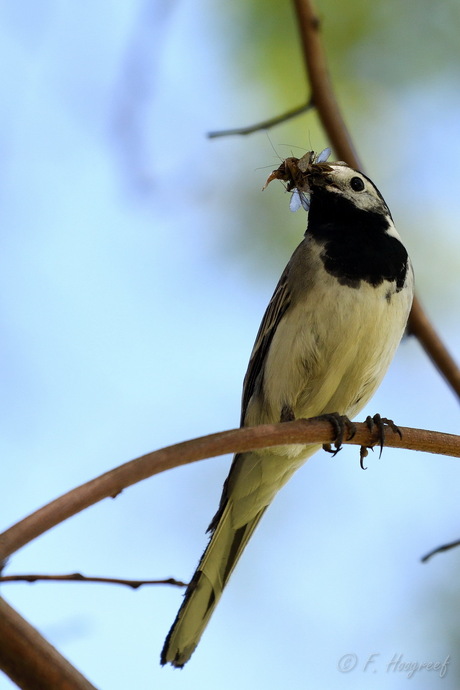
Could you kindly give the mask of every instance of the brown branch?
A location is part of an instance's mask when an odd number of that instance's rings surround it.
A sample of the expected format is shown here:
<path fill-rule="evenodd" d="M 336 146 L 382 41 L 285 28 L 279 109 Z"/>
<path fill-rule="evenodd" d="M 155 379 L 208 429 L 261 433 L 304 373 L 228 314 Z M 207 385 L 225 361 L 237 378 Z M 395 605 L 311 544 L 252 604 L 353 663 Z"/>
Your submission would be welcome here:
<path fill-rule="evenodd" d="M 286 444 L 309 443 L 321 444 L 333 442 L 335 433 L 330 423 L 319 418 L 272 425 L 264 425 L 222 432 L 184 442 L 147 454 L 122 465 L 70 491 L 18 522 L 0 535 L 0 562 L 29 542 L 53 527 L 104 498 L 116 496 L 125 488 L 165 470 L 214 456 Z M 387 432 L 385 444 L 391 447 L 410 449 L 460 457 L 460 437 L 432 431 L 400 427 L 403 437 Z M 356 423 L 356 434 L 352 440 L 343 442 L 371 447 L 378 442 L 377 432 L 370 433 L 368 425 Z"/>
<path fill-rule="evenodd" d="M 86 576 L 79 573 L 72 573 L 70 574 L 53 575 L 31 574 L 0 576 L 0 583 L 5 583 L 22 582 L 33 583 L 41 581 L 64 582 L 77 582 L 92 583 L 115 584 L 127 586 L 133 589 L 137 589 L 145 585 L 171 585 L 180 587 L 184 587 L 188 584 L 173 578 L 152 580 L 137 580 L 90 576 Z"/>
<path fill-rule="evenodd" d="M 460 546 L 460 540 L 456 540 L 456 541 L 448 543 L 438 547 L 431 551 L 423 557 L 421 558 L 421 562 L 427 562 L 431 557 L 435 555 L 452 549 Z"/>
<path fill-rule="evenodd" d="M 325 54 L 322 45 L 320 35 L 320 21 L 310 0 L 294 0 L 294 4 L 308 79 L 311 89 L 311 95 L 323 126 L 330 142 L 338 158 L 348 163 L 351 167 L 360 168 L 360 163 L 347 128 L 343 119 L 335 97 L 328 71 Z"/>
<path fill-rule="evenodd" d="M 460 370 L 456 363 L 436 332 L 423 309 L 418 299 L 414 299 L 408 325 L 409 333 L 417 337 L 422 346 L 440 373 L 451 386 L 459 398 L 460 396 Z"/>
<path fill-rule="evenodd" d="M 77 671 L 73 666 L 3 599 L 0 598 L 0 667 L 18 687 L 33 690 L 96 690 L 94 686 Z"/>
<path fill-rule="evenodd" d="M 292 109 L 283 114 L 268 119 L 259 123 L 249 126 L 224 130 L 214 131 L 207 134 L 208 138 L 214 138 L 235 135 L 248 135 L 264 129 L 268 129 L 294 118 L 303 113 L 307 112 L 314 107 L 312 99 L 309 99 L 307 103 Z"/>
<path fill-rule="evenodd" d="M 311 95 L 322 124 L 330 142 L 338 158 L 346 162 L 353 168 L 362 169 L 361 163 L 354 148 L 350 135 L 340 112 L 328 72 L 326 60 L 320 36 L 320 21 L 314 9 L 312 0 L 293 0 L 302 44 L 305 65 L 311 89 Z M 415 296 L 409 320 L 409 332 L 416 336 L 428 356 L 450 385 L 459 398 L 460 396 L 460 369 L 442 342 L 423 310 L 417 298 Z"/>

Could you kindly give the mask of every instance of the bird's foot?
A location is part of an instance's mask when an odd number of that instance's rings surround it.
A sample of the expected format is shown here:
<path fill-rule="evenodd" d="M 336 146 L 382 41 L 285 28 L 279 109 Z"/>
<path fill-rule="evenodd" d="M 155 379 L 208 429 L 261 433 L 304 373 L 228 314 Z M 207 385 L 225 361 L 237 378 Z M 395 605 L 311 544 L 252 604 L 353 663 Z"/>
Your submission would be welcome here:
<path fill-rule="evenodd" d="M 380 446 L 379 458 L 381 457 L 385 440 L 385 435 L 386 427 L 390 427 L 393 432 L 398 434 L 402 439 L 402 434 L 399 428 L 394 424 L 393 420 L 380 416 L 380 414 L 375 414 L 373 417 L 369 416 L 366 418 L 365 422 L 371 433 L 377 428 L 378 434 L 378 440 L 377 442 Z M 360 465 L 362 469 L 366 469 L 363 464 L 363 460 L 368 454 L 368 447 L 373 451 L 373 446 L 365 447 L 367 446 L 360 446 Z"/>
<path fill-rule="evenodd" d="M 331 425 L 335 434 L 335 437 L 333 442 L 335 449 L 332 448 L 330 443 L 323 444 L 323 450 L 330 453 L 335 456 L 341 449 L 344 438 L 348 441 L 352 439 L 356 432 L 356 426 L 346 416 L 335 413 L 327 413 L 316 418 L 320 420 L 328 421 Z"/>

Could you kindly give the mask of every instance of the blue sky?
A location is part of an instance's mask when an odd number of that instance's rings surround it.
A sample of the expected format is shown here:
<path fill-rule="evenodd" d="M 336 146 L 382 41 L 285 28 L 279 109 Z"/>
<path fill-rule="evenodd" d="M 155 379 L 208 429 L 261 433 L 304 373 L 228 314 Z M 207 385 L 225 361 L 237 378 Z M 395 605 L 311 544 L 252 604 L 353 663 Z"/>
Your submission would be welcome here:
<path fill-rule="evenodd" d="M 260 319 L 287 258 L 304 232 L 305 214 L 289 214 L 287 196 L 273 184 L 261 197 L 261 187 L 279 155 L 295 145 L 322 149 L 326 142 L 308 122 L 308 140 L 297 141 L 288 127 L 242 140 L 208 141 L 205 131 L 256 121 L 273 105 L 261 84 L 241 83 L 222 58 L 207 7 L 184 3 L 114 6 L 106 3 L 63 5 L 48 3 L 38 10 L 32 2 L 0 10 L 2 108 L 0 116 L 0 312 L 1 316 L 0 519 L 5 527 L 69 489 L 129 459 L 168 444 L 238 425 L 241 382 Z M 131 591 L 109 586 L 41 584 L 3 586 L 3 595 L 99 688 L 201 688 L 406 688 L 407 677 L 387 667 L 396 653 L 415 663 L 452 660 L 446 677 L 420 670 L 417 684 L 426 688 L 457 688 L 458 662 L 453 637 L 460 553 L 452 552 L 422 566 L 418 558 L 437 544 L 459 537 L 457 460 L 391 450 L 369 459 L 369 470 L 361 472 L 356 451 L 347 447 L 334 459 L 319 453 L 286 486 L 271 507 L 246 552 L 191 663 L 181 672 L 158 667 L 159 650 L 180 603 L 181 591 L 165 587 Z M 452 95 L 453 69 L 390 97 L 385 89 L 352 120 L 368 170 L 385 196 L 414 259 L 419 294 L 453 352 L 460 350 L 456 302 L 458 291 L 458 96 Z M 5 572 L 70 572 L 135 578 L 190 577 L 206 542 L 204 532 L 216 508 L 231 458 L 217 458 L 163 474 L 85 511 L 19 551 Z M 458 403 L 413 340 L 403 343 L 380 390 L 362 416 L 378 411 L 402 425 L 458 431 Z M 337 670 L 338 660 L 347 653 L 357 654 L 358 668 L 346 674 Z M 277 244 L 264 224 L 272 216 L 289 238 Z M 370 654 L 379 654 L 376 674 L 362 670 Z M 0 689 L 12 687 L 0 676 Z"/>

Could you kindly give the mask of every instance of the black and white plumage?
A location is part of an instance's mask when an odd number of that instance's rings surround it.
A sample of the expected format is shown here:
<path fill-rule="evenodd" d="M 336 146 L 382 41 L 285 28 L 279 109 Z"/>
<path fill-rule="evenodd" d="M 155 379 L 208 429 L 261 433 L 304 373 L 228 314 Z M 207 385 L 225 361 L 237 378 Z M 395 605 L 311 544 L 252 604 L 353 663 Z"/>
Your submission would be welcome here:
<path fill-rule="evenodd" d="M 269 179 L 280 178 L 288 181 L 288 191 L 295 190 L 309 205 L 308 226 L 303 240 L 295 251 L 282 275 L 263 318 L 251 356 L 243 387 L 241 426 L 250 426 L 335 413 L 353 418 L 366 404 L 379 386 L 404 332 L 413 297 L 413 273 L 408 255 L 394 226 L 391 214 L 382 196 L 368 177 L 342 163 L 324 163 L 311 153 L 301 159 L 288 159 Z M 315 445 L 289 445 L 235 455 L 230 472 L 225 483 L 219 508 L 209 527 L 212 536 L 186 592 L 184 600 L 163 648 L 161 661 L 181 668 L 190 658 L 236 564 L 260 519 L 277 492 L 293 474 L 321 446 Z"/>

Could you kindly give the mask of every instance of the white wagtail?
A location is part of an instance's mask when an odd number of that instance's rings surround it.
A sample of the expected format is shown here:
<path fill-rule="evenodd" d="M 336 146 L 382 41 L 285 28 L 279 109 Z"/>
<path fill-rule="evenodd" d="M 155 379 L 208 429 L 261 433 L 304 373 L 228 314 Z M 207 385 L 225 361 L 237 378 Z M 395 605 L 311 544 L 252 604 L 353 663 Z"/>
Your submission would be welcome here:
<path fill-rule="evenodd" d="M 282 275 L 263 318 L 250 359 L 243 385 L 241 426 L 251 426 L 336 413 L 352 418 L 364 407 L 379 386 L 404 332 L 413 298 L 413 272 L 408 254 L 395 228 L 391 214 L 381 194 L 368 177 L 341 162 L 329 163 L 310 152 L 300 159 L 288 158 L 268 179 L 286 179 L 288 191 L 294 191 L 293 206 L 303 204 L 308 210 L 308 226 L 303 240 L 294 252 Z M 160 661 L 182 668 L 194 651 L 228 580 L 256 526 L 275 495 L 291 476 L 320 446 L 298 444 L 236 454 L 224 486 L 219 508 L 209 527 L 211 538 L 185 594 L 184 600 L 164 645 Z"/>

